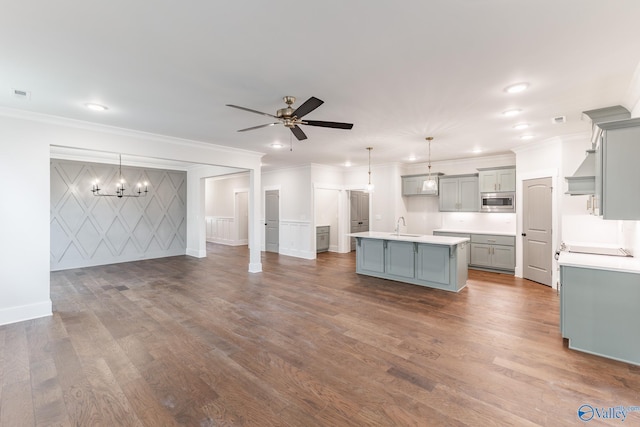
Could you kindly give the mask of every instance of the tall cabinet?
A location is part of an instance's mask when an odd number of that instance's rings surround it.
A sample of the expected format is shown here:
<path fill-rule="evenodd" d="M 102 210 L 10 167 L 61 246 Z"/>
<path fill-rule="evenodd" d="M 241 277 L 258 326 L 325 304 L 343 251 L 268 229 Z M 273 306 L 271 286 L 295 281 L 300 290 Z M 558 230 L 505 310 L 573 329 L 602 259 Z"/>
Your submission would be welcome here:
<path fill-rule="evenodd" d="M 638 168 L 638 159 L 640 159 L 640 118 L 633 119 L 602 123 L 597 124 L 603 131 L 596 152 L 596 202 L 604 219 L 627 220 L 640 220 L 640 168 Z"/>

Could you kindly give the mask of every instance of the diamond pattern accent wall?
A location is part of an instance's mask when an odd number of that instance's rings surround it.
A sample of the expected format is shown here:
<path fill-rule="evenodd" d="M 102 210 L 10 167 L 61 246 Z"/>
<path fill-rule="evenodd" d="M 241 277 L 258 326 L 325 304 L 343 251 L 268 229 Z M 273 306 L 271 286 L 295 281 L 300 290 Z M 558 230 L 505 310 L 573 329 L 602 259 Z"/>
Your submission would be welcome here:
<path fill-rule="evenodd" d="M 104 192 L 113 193 L 118 177 L 118 166 L 56 159 L 51 159 L 50 166 L 51 182 L 50 257 L 51 271 L 186 254 L 186 172 L 122 166 L 122 175 L 132 190 L 137 182 L 147 181 L 150 185 L 147 197 L 134 198 L 96 197 L 90 192 L 93 181 L 98 179 Z"/>

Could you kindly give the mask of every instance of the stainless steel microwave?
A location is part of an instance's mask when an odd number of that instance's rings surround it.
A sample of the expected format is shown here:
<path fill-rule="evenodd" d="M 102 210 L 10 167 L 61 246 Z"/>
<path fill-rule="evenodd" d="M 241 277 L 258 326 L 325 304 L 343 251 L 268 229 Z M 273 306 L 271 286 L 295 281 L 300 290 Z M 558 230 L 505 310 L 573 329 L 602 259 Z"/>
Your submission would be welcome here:
<path fill-rule="evenodd" d="M 501 193 L 481 193 L 481 206 L 480 208 L 481 212 L 515 212 L 515 192 L 503 192 Z"/>

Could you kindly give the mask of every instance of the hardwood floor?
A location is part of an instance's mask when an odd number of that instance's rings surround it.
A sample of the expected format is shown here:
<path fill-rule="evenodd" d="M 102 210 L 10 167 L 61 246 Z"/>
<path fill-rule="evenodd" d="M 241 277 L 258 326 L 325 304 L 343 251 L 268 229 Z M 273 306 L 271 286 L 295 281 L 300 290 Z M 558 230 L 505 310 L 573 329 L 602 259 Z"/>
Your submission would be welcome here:
<path fill-rule="evenodd" d="M 0 426 L 164 426 L 179 425 L 200 426 L 245 425 L 268 426 L 408 426 L 581 425 L 576 412 L 583 403 L 599 407 L 640 406 L 640 367 L 569 350 L 559 334 L 559 298 L 553 289 L 511 276 L 471 271 L 467 288 L 458 294 L 356 275 L 353 254 L 321 253 L 315 262 L 267 253 L 263 254 L 263 273 L 247 274 L 248 254 L 247 248 L 210 245 L 207 259 L 197 259 L 184 256 L 51 273 L 53 316 L 0 327 Z M 640 412 L 628 413 L 625 425 L 640 424 Z M 591 420 L 588 425 L 616 425 L 620 420 Z"/>

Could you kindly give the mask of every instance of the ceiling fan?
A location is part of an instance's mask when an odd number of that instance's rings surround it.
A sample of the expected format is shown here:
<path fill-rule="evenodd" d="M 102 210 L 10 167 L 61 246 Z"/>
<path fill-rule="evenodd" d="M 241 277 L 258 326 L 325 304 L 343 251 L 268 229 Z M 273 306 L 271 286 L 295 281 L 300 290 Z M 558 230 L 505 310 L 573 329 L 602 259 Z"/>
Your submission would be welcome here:
<path fill-rule="evenodd" d="M 266 113 L 240 106 L 230 104 L 226 104 L 227 106 L 270 117 L 278 120 L 277 122 L 265 124 L 244 129 L 237 130 L 242 132 L 275 125 L 280 123 L 289 128 L 298 140 L 308 139 L 306 135 L 298 125 L 304 125 L 342 129 L 351 129 L 354 125 L 349 123 L 309 120 L 303 120 L 302 118 L 323 104 L 324 101 L 312 96 L 301 105 L 295 109 L 292 106 L 296 99 L 294 96 L 285 96 L 283 99 L 287 106 L 277 110 L 276 115 Z"/>

